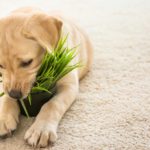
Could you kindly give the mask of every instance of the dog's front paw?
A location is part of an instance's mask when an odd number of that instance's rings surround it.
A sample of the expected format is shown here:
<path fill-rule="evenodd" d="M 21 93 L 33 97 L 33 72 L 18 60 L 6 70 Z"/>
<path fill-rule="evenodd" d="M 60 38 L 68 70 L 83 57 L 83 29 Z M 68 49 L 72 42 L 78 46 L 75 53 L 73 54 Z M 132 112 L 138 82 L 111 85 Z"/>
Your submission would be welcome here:
<path fill-rule="evenodd" d="M 16 130 L 18 122 L 19 122 L 19 120 L 18 116 L 14 116 L 11 114 L 0 114 L 0 137 L 5 137 L 10 136 L 13 131 Z"/>
<path fill-rule="evenodd" d="M 35 121 L 34 123 L 27 131 L 24 138 L 25 138 L 26 142 L 30 145 L 36 147 L 44 147 L 48 146 L 49 143 L 54 143 L 57 139 L 57 135 L 56 130 L 57 126 L 53 124 L 46 122 L 41 122 Z"/>

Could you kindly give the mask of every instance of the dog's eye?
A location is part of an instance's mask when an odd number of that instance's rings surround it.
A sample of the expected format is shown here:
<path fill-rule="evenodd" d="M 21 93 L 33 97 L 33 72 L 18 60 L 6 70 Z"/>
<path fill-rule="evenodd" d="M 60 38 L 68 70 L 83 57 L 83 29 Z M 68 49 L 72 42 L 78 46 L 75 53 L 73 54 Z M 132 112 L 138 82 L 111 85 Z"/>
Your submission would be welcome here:
<path fill-rule="evenodd" d="M 33 59 L 29 59 L 31 60 L 21 62 L 21 66 L 20 64 L 21 67 L 26 67 L 30 65 L 32 63 Z"/>
<path fill-rule="evenodd" d="M 0 68 L 4 69 L 2 68 L 4 68 L 0 63 Z"/>

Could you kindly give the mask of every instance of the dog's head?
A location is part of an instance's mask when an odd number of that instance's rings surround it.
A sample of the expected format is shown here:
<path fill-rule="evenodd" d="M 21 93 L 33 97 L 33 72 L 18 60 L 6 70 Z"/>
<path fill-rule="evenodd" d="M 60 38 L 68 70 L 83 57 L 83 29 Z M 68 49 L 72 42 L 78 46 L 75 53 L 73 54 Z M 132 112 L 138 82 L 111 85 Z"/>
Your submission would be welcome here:
<path fill-rule="evenodd" d="M 58 41 L 60 36 L 62 23 L 56 19 L 52 17 L 42 13 L 37 13 L 32 15 L 20 14 L 14 14 L 0 20 L 0 71 L 2 74 L 3 82 L 3 86 L 4 92 L 13 98 L 18 99 L 22 97 L 25 98 L 30 91 L 32 86 L 35 81 L 37 72 L 41 64 L 42 59 L 46 50 L 49 50 L 49 52 L 54 48 Z"/>

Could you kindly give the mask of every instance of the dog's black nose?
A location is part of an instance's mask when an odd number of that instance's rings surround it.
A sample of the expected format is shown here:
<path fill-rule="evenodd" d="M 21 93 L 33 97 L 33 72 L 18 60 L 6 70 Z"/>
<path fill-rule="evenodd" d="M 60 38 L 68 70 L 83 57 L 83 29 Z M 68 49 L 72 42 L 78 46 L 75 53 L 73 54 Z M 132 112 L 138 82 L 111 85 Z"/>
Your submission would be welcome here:
<path fill-rule="evenodd" d="M 8 93 L 9 95 L 9 96 L 15 99 L 19 99 L 23 96 L 22 95 L 21 91 L 13 90 L 12 90 Z"/>

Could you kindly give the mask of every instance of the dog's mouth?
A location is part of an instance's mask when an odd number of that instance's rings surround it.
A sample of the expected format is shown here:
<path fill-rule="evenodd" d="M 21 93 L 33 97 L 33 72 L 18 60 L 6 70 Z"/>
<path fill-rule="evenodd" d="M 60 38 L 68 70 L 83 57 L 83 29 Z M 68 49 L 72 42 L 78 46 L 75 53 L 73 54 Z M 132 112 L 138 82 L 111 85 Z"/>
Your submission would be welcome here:
<path fill-rule="evenodd" d="M 31 93 L 32 89 L 35 85 L 37 85 L 36 81 L 35 80 L 31 86 L 30 90 L 28 92 L 24 93 L 23 97 L 22 98 L 22 99 L 26 99 L 29 95 Z"/>
<path fill-rule="evenodd" d="M 36 83 L 38 82 L 34 81 L 31 86 L 30 90 L 26 93 L 25 92 L 24 96 L 21 98 L 26 99 L 32 91 L 32 88 L 38 84 Z"/>

